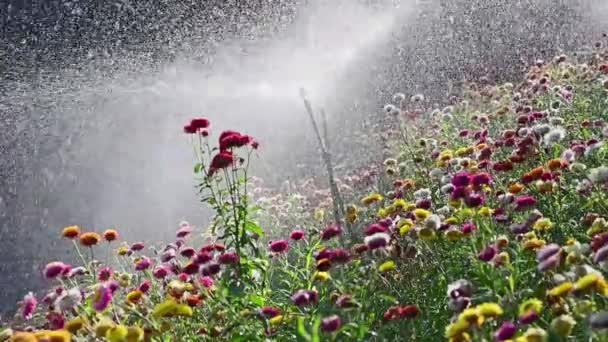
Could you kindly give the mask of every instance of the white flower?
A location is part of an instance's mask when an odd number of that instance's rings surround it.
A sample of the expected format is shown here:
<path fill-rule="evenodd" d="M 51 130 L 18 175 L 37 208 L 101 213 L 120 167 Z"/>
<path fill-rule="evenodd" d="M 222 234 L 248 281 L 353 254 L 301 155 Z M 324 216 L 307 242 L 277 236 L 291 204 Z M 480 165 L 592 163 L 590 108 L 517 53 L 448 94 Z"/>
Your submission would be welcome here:
<path fill-rule="evenodd" d="M 405 94 L 401 93 L 397 93 L 393 95 L 392 99 L 394 103 L 401 103 L 406 98 Z"/>
<path fill-rule="evenodd" d="M 574 161 L 576 157 L 576 153 L 571 149 L 566 149 L 562 154 L 561 160 L 562 159 L 568 162 L 572 162 Z"/>
<path fill-rule="evenodd" d="M 550 146 L 554 144 L 559 142 L 564 139 L 566 135 L 566 131 L 561 127 L 558 126 L 553 128 L 547 133 L 545 135 L 543 139 L 545 144 Z"/>
<path fill-rule="evenodd" d="M 560 117 L 552 117 L 549 119 L 549 123 L 554 126 L 559 126 L 563 125 L 564 121 L 564 119 Z"/>
<path fill-rule="evenodd" d="M 383 110 L 388 114 L 395 115 L 399 114 L 399 109 L 395 106 L 391 104 L 386 104 L 388 105 L 385 105 Z"/>
<path fill-rule="evenodd" d="M 603 143 L 601 142 L 597 142 L 587 146 L 584 153 L 585 156 L 588 156 L 592 154 L 603 146 Z"/>
<path fill-rule="evenodd" d="M 431 191 L 427 188 L 423 188 L 414 192 L 414 197 L 417 199 L 426 199 L 430 198 L 431 194 Z"/>
<path fill-rule="evenodd" d="M 430 215 L 424 222 L 424 224 L 425 228 L 433 230 L 438 230 L 441 224 L 441 219 L 438 215 L 434 214 L 432 215 Z"/>
<path fill-rule="evenodd" d="M 590 170 L 589 175 L 589 179 L 594 183 L 599 184 L 603 184 L 608 182 L 608 167 L 602 166 Z"/>
<path fill-rule="evenodd" d="M 443 171 L 442 170 L 438 168 L 434 168 L 429 172 L 429 176 L 434 179 L 438 179 L 439 178 L 443 175 Z"/>
<path fill-rule="evenodd" d="M 532 127 L 532 128 L 534 132 L 540 135 L 544 135 L 548 133 L 551 129 L 551 128 L 549 125 L 545 124 L 539 124 Z"/>
<path fill-rule="evenodd" d="M 79 288 L 75 287 L 65 292 L 60 296 L 58 297 L 55 304 L 59 309 L 61 311 L 65 311 L 70 310 L 74 308 L 80 304 L 83 298 L 82 294 Z"/>
<path fill-rule="evenodd" d="M 517 133 L 519 137 L 523 138 L 527 137 L 530 133 L 530 129 L 526 127 L 524 127 L 519 130 L 518 131 Z"/>
<path fill-rule="evenodd" d="M 441 187 L 441 192 L 445 194 L 451 193 L 454 189 L 454 185 L 450 184 L 445 184 L 445 185 Z"/>
<path fill-rule="evenodd" d="M 441 120 L 445 122 L 449 122 L 453 120 L 453 116 L 452 115 L 448 113 L 444 113 L 441 118 Z"/>
<path fill-rule="evenodd" d="M 370 244 L 378 246 L 379 245 L 388 245 L 388 244 L 390 240 L 390 235 L 386 233 L 380 232 L 378 232 L 364 238 L 364 243 L 369 246 Z"/>
<path fill-rule="evenodd" d="M 412 102 L 420 102 L 424 100 L 424 95 L 422 94 L 415 94 L 417 95 L 413 95 L 410 100 Z"/>
<path fill-rule="evenodd" d="M 444 206 L 440 208 L 436 210 L 436 212 L 441 215 L 447 216 L 451 211 L 451 208 L 448 206 Z"/>

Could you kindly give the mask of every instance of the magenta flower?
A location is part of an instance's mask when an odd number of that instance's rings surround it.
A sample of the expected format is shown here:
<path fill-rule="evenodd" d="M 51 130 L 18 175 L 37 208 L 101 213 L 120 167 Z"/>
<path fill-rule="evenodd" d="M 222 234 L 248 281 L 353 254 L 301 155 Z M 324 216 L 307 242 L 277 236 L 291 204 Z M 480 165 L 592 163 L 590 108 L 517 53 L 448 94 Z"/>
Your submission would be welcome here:
<path fill-rule="evenodd" d="M 469 207 L 476 207 L 480 206 L 484 203 L 484 199 L 483 195 L 479 194 L 471 193 L 465 197 L 465 204 Z"/>
<path fill-rule="evenodd" d="M 216 274 L 220 272 L 221 270 L 221 268 L 219 264 L 214 262 L 210 262 L 203 267 L 201 272 L 203 276 L 211 276 Z"/>
<path fill-rule="evenodd" d="M 149 258 L 145 257 L 143 257 L 136 263 L 135 268 L 138 271 L 143 271 L 149 269 L 152 264 L 152 262 Z"/>
<path fill-rule="evenodd" d="M 112 269 L 109 267 L 104 267 L 99 270 L 98 277 L 100 281 L 106 281 L 110 279 L 112 277 L 113 273 Z"/>
<path fill-rule="evenodd" d="M 169 273 L 170 271 L 168 267 L 164 266 L 158 266 L 153 272 L 153 276 L 158 279 L 162 279 L 166 277 Z"/>
<path fill-rule="evenodd" d="M 520 196 L 515 199 L 515 202 L 516 210 L 526 210 L 531 208 L 535 205 L 537 201 L 536 200 L 533 196 Z"/>
<path fill-rule="evenodd" d="M 534 323 L 535 321 L 539 319 L 539 317 L 538 313 L 534 310 L 530 310 L 530 311 L 524 314 L 519 317 L 519 323 L 523 324 L 525 325 Z"/>
<path fill-rule="evenodd" d="M 86 274 L 88 272 L 86 268 L 82 266 L 77 267 L 71 268 L 67 275 L 68 278 L 73 278 L 77 276 L 81 276 Z"/>
<path fill-rule="evenodd" d="M 295 241 L 298 241 L 304 238 L 305 237 L 305 233 L 303 230 L 297 229 L 293 231 L 292 231 L 290 235 L 290 238 Z"/>
<path fill-rule="evenodd" d="M 196 262 L 200 264 L 204 264 L 210 262 L 213 258 L 212 254 L 210 252 L 202 251 L 198 253 L 195 260 L 196 260 Z"/>
<path fill-rule="evenodd" d="M 350 261 L 351 257 L 350 253 L 346 250 L 342 249 L 336 249 L 329 252 L 329 259 L 334 263 L 342 264 L 346 263 Z"/>
<path fill-rule="evenodd" d="M 57 262 L 51 262 L 46 265 L 43 271 L 43 274 L 45 278 L 49 279 L 53 279 L 61 275 L 68 266 L 68 265 L 65 264 L 61 262 L 55 261 Z"/>
<path fill-rule="evenodd" d="M 266 318 L 272 318 L 277 316 L 281 313 L 280 309 L 273 307 L 265 306 L 267 307 L 263 307 L 260 311 L 261 315 Z"/>
<path fill-rule="evenodd" d="M 498 251 L 496 246 L 495 245 L 491 245 L 482 250 L 478 255 L 478 259 L 485 262 L 489 262 L 494 259 Z"/>
<path fill-rule="evenodd" d="M 462 225 L 462 230 L 461 228 L 462 233 L 466 235 L 471 233 L 477 230 L 476 225 L 470 222 L 467 222 Z"/>
<path fill-rule="evenodd" d="M 514 336 L 517 331 L 517 327 L 514 323 L 507 321 L 505 321 L 501 326 L 495 333 L 494 336 L 497 341 L 502 341 L 509 340 Z"/>
<path fill-rule="evenodd" d="M 388 228 L 382 225 L 376 223 L 369 226 L 364 230 L 364 234 L 367 236 L 369 236 L 373 235 L 377 233 L 384 233 L 388 232 Z"/>
<path fill-rule="evenodd" d="M 36 298 L 31 291 L 28 294 L 24 296 L 23 300 L 22 309 L 22 316 L 25 320 L 29 320 L 32 318 L 35 311 L 38 303 Z"/>
<path fill-rule="evenodd" d="M 152 285 L 152 282 L 149 280 L 144 280 L 146 281 L 142 282 L 138 288 L 142 293 L 147 293 L 150 289 Z"/>
<path fill-rule="evenodd" d="M 342 228 L 338 225 L 334 224 L 334 225 L 327 226 L 321 233 L 321 239 L 324 240 L 328 240 L 341 234 L 342 232 Z"/>
<path fill-rule="evenodd" d="M 332 315 L 322 319 L 321 322 L 321 330 L 325 332 L 331 333 L 337 331 L 342 325 L 342 323 L 340 317 L 336 315 Z"/>
<path fill-rule="evenodd" d="M 479 187 L 483 186 L 484 185 L 488 185 L 492 182 L 492 178 L 491 177 L 488 173 L 484 172 L 477 174 L 473 176 L 472 182 L 474 186 Z"/>
<path fill-rule="evenodd" d="M 276 241 L 271 241 L 269 244 L 269 248 L 271 252 L 279 254 L 281 253 L 285 253 L 289 248 L 289 244 L 287 240 L 278 240 Z"/>
<path fill-rule="evenodd" d="M 234 252 L 226 252 L 219 256 L 218 260 L 220 264 L 224 264 L 225 265 L 230 264 L 235 265 L 233 264 L 238 264 L 240 260 L 240 258 L 238 254 Z"/>
<path fill-rule="evenodd" d="M 196 251 L 191 247 L 185 247 L 180 250 L 180 255 L 187 258 L 192 258 L 196 253 Z"/>
<path fill-rule="evenodd" d="M 390 240 L 390 236 L 386 233 L 383 232 L 379 232 L 372 235 L 365 237 L 364 241 L 367 246 L 369 250 L 373 250 L 386 247 L 388 244 Z"/>
<path fill-rule="evenodd" d="M 64 328 L 65 324 L 65 317 L 61 313 L 51 311 L 51 312 L 47 313 L 46 318 L 47 319 L 50 330 L 59 330 Z"/>
<path fill-rule="evenodd" d="M 168 248 L 160 254 L 160 261 L 164 263 L 169 261 L 175 258 L 176 252 L 174 248 Z"/>
<path fill-rule="evenodd" d="M 471 184 L 471 175 L 467 172 L 459 172 L 453 176 L 451 183 L 456 187 L 465 187 Z"/>
<path fill-rule="evenodd" d="M 113 296 L 112 291 L 109 287 L 104 284 L 100 284 L 95 292 L 93 300 L 93 308 L 99 312 L 104 311 L 110 306 Z"/>
<path fill-rule="evenodd" d="M 133 244 L 132 244 L 130 248 L 131 251 L 140 251 L 144 249 L 145 247 L 144 243 L 142 242 L 138 242 Z"/>

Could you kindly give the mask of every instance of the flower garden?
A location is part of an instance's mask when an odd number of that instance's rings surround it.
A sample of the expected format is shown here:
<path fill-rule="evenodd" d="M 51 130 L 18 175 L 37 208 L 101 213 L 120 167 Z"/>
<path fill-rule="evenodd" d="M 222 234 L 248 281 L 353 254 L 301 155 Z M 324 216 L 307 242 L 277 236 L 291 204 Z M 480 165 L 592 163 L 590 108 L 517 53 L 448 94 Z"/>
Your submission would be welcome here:
<path fill-rule="evenodd" d="M 341 197 L 309 178 L 281 192 L 266 188 L 262 180 L 250 175 L 250 165 L 263 150 L 253 138 L 235 131 L 223 131 L 216 140 L 210 137 L 210 120 L 196 117 L 184 127 L 197 152 L 194 171 L 201 202 L 216 212 L 210 223 L 196 227 L 184 221 L 176 227 L 175 240 L 165 245 L 148 246 L 136 241 L 121 241 L 119 229 L 95 232 L 73 225 L 58 231 L 58 239 L 73 245 L 80 264 L 51 261 L 40 271 L 49 291 L 25 294 L 14 318 L 0 329 L 0 340 L 20 342 L 51 341 L 320 341 L 608 341 L 608 266 L 608 149 L 604 141 L 608 136 L 608 53 L 599 46 L 590 60 L 578 61 L 562 55 L 550 61 L 536 61 L 520 84 L 468 84 L 464 97 L 442 109 L 427 107 L 423 96 L 396 94 L 383 113 L 382 133 L 388 137 L 385 160 L 334 180 Z"/>

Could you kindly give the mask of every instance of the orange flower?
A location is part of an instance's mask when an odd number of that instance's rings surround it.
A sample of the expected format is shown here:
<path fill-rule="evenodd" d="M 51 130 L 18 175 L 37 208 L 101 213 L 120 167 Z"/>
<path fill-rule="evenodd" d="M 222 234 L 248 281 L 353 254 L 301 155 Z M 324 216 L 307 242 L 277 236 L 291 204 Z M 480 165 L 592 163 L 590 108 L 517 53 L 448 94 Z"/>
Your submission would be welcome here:
<path fill-rule="evenodd" d="M 509 189 L 508 189 L 511 194 L 516 194 L 521 192 L 522 190 L 523 192 L 524 187 L 522 184 L 516 183 L 509 186 Z"/>
<path fill-rule="evenodd" d="M 101 240 L 101 236 L 98 234 L 94 232 L 88 232 L 80 235 L 80 243 L 84 246 L 91 247 L 95 245 Z"/>
<path fill-rule="evenodd" d="M 526 174 L 527 175 L 533 180 L 537 180 L 540 179 L 544 172 L 544 169 L 540 166 L 533 169 Z"/>
<path fill-rule="evenodd" d="M 62 236 L 69 239 L 73 239 L 77 237 L 80 233 L 80 229 L 78 226 L 74 225 L 75 226 L 69 226 L 64 228 L 62 234 Z"/>
<path fill-rule="evenodd" d="M 117 240 L 119 237 L 119 235 L 117 231 L 113 229 L 107 229 L 103 234 L 104 239 L 109 242 Z"/>
<path fill-rule="evenodd" d="M 562 168 L 563 164 L 562 160 L 558 159 L 553 159 L 548 162 L 547 167 L 550 169 L 548 170 L 554 171 L 558 169 Z M 563 162 L 566 163 L 568 162 Z"/>

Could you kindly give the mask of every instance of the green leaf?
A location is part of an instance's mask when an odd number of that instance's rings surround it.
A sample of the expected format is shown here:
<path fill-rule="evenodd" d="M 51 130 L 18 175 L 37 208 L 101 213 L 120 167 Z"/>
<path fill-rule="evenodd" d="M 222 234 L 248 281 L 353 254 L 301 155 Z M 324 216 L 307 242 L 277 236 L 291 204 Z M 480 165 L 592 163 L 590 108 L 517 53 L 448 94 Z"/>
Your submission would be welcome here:
<path fill-rule="evenodd" d="M 200 173 L 202 169 L 202 165 L 201 163 L 197 163 L 196 165 L 195 163 L 194 169 L 194 173 L 198 174 L 199 173 Z"/>
<path fill-rule="evenodd" d="M 265 301 L 266 302 L 264 297 L 258 295 L 252 294 L 249 298 L 251 302 L 251 303 L 259 307 L 263 307 L 265 305 Z"/>
<path fill-rule="evenodd" d="M 257 224 L 251 221 L 247 221 L 245 224 L 245 230 L 253 233 L 256 234 L 261 237 L 265 235 L 264 230 Z"/>
<path fill-rule="evenodd" d="M 307 341 L 311 341 L 311 337 L 306 328 L 304 324 L 304 317 L 298 317 L 297 322 L 297 329 L 298 335 Z"/>

